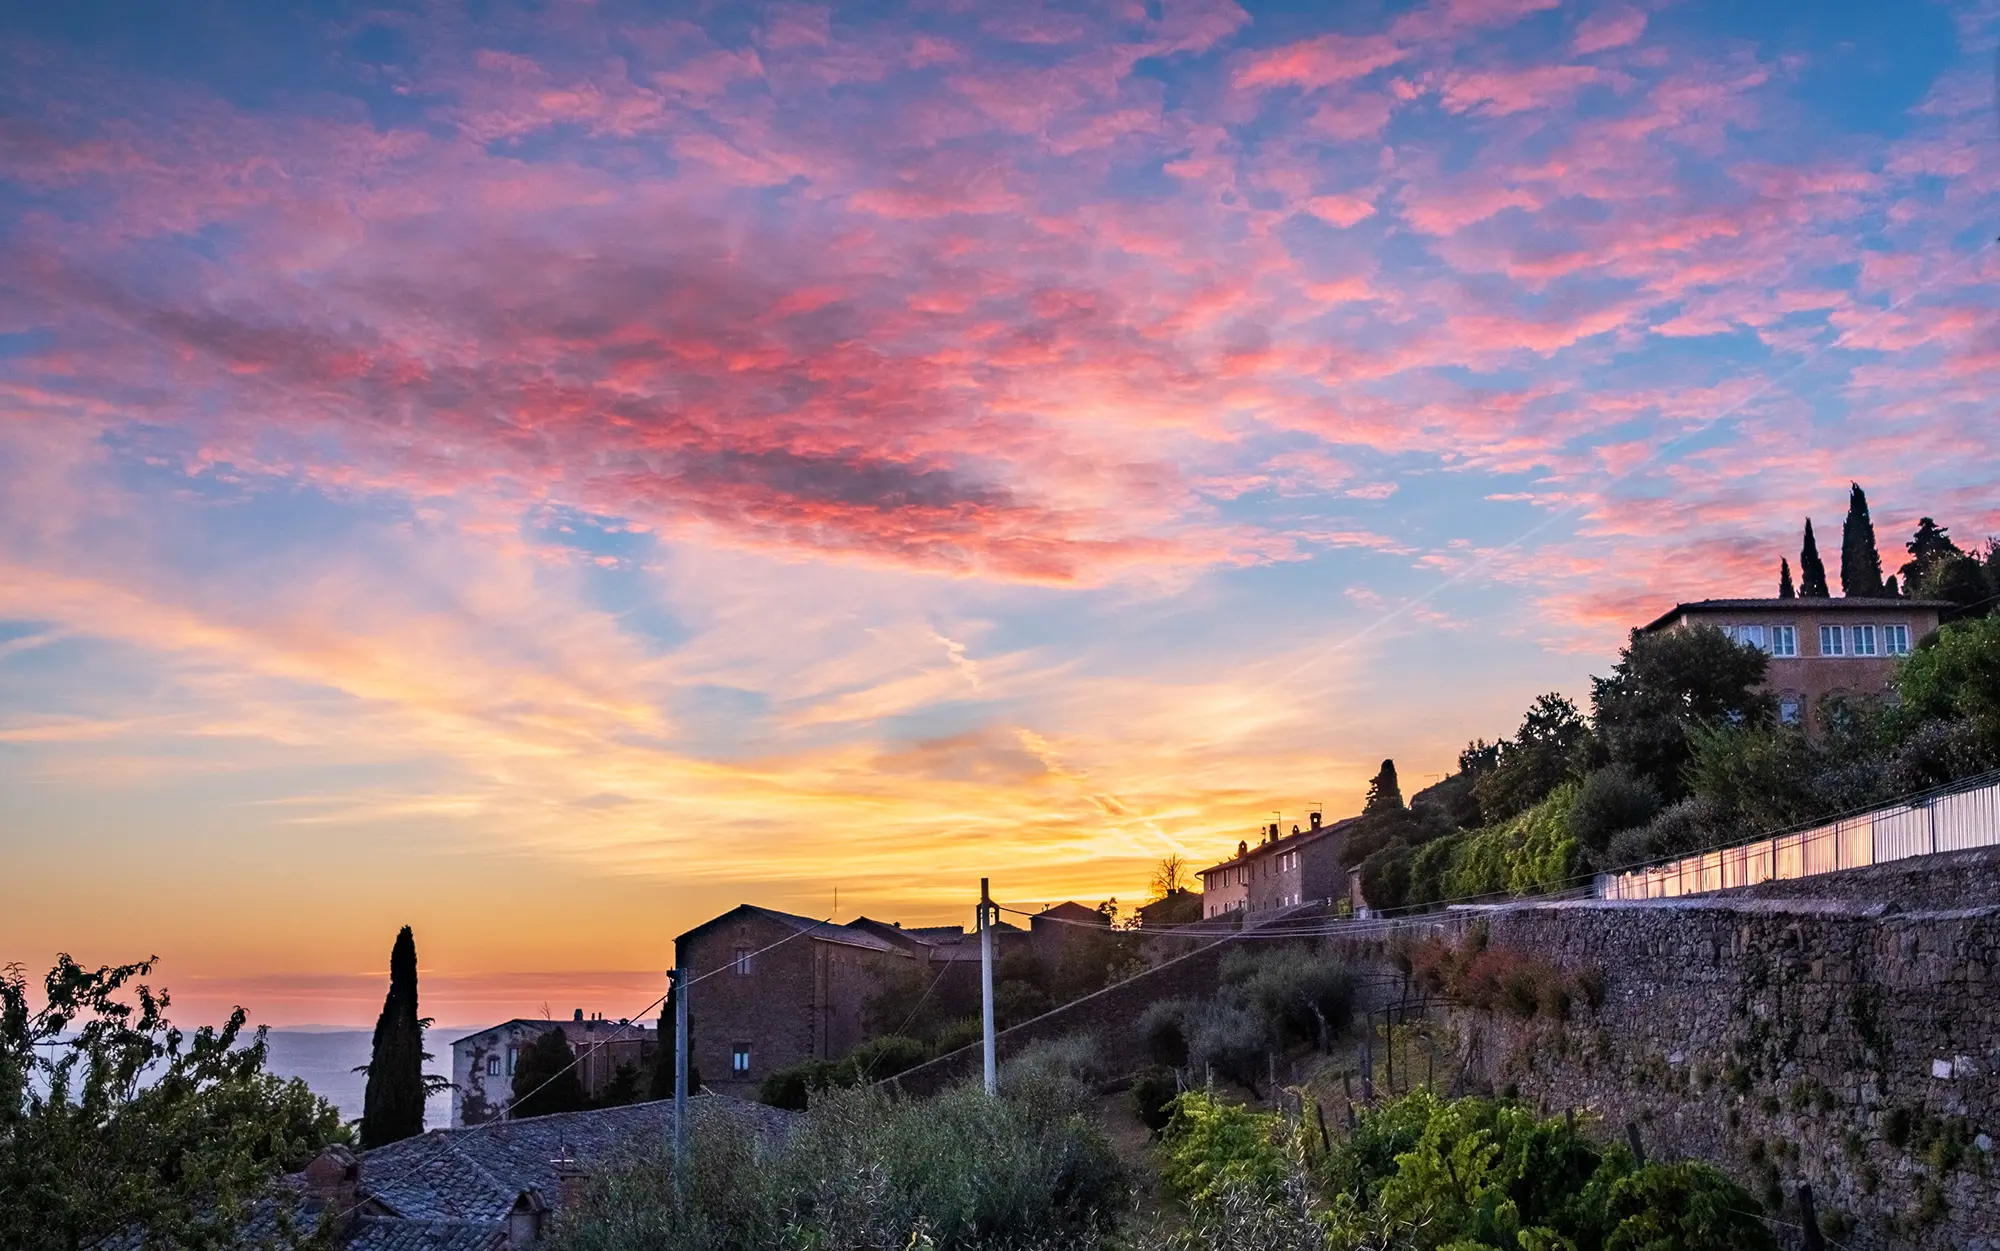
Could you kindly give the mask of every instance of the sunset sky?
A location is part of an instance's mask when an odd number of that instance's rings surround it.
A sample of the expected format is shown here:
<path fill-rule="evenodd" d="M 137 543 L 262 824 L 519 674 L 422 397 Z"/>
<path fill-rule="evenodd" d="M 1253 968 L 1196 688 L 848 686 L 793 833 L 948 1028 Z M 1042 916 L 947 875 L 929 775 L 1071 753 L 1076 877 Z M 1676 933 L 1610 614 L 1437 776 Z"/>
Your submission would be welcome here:
<path fill-rule="evenodd" d="M 1834 564 L 1849 479 L 1867 486 L 1890 567 L 1920 512 L 1971 542 L 2000 529 L 2000 128 L 1993 105 L 2000 4 L 1671 4 L 1480 0 L 1239 7 L 1228 0 L 878 4 L 7 5 L 0 15 L 0 963 L 149 955 L 191 1020 L 243 1003 L 268 1023 L 372 1021 L 396 925 L 416 926 L 428 1013 L 453 1024 L 580 1007 L 622 1016 L 657 994 L 675 932 L 743 900 L 812 914 L 967 922 L 982 874 L 1009 903 L 1136 898 L 1162 854 L 1210 863 L 1262 821 L 1350 811 L 1385 755 L 1414 791 L 1550 688 L 1582 697 L 1631 627 L 1683 598 L 1770 593 L 1809 513 Z"/>

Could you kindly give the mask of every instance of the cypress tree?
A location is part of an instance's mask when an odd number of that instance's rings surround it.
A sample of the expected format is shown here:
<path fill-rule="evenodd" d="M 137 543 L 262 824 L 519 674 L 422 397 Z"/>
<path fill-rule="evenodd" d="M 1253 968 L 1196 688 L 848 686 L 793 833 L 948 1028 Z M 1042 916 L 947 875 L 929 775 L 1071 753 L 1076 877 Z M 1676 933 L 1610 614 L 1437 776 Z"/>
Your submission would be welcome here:
<path fill-rule="evenodd" d="M 1799 594 L 1801 598 L 1828 598 L 1830 594 L 1823 563 L 1818 552 L 1811 519 L 1807 518 L 1805 525 L 1801 557 Z"/>
<path fill-rule="evenodd" d="M 1879 598 L 1883 592 L 1882 569 L 1866 495 L 1857 483 L 1851 483 L 1850 506 L 1843 527 L 1841 579 L 1844 597 Z"/>
<path fill-rule="evenodd" d="M 411 927 L 403 926 L 392 948 L 389 989 L 374 1032 L 371 1061 L 368 1065 L 359 1141 L 364 1151 L 419 1134 L 423 1131 L 425 1093 L 422 1034 L 423 1023 L 418 1016 L 417 961 Z"/>
<path fill-rule="evenodd" d="M 1781 558 L 1781 576 L 1780 580 L 1778 598 L 1785 600 L 1790 600 L 1796 598 L 1793 579 L 1788 560 Z"/>
<path fill-rule="evenodd" d="M 1388 811 L 1399 811 L 1405 808 L 1393 759 L 1385 759 L 1379 772 L 1370 782 L 1363 811 L 1365 815 Z"/>

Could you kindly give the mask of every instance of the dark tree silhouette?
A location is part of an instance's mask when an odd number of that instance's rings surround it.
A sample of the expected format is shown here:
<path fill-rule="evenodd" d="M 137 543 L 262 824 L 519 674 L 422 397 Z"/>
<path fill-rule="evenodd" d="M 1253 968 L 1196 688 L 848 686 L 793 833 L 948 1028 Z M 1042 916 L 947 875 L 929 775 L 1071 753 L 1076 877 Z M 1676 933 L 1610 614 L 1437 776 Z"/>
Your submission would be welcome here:
<path fill-rule="evenodd" d="M 422 1036 L 424 1024 L 419 1015 L 417 960 L 411 927 L 403 926 L 392 948 L 389 989 L 374 1032 L 371 1060 L 368 1066 L 360 1131 L 360 1145 L 367 1150 L 422 1133 L 426 1085 L 422 1069 L 424 1056 Z"/>
<path fill-rule="evenodd" d="M 519 1054 L 508 1111 L 509 1120 L 582 1110 L 586 1105 L 586 1098 L 575 1065 L 575 1056 L 562 1029 L 558 1027 L 538 1038 Z"/>
<path fill-rule="evenodd" d="M 1791 571 L 1788 560 L 1781 559 L 1781 574 L 1779 587 L 1778 598 L 1788 600 L 1796 598 L 1796 594 Z"/>
<path fill-rule="evenodd" d="M 1841 580 L 1844 597 L 1879 598 L 1884 592 L 1881 563 L 1865 492 L 1857 483 L 1851 483 L 1849 509 L 1843 525 Z"/>
<path fill-rule="evenodd" d="M 1801 555 L 1799 596 L 1803 598 L 1828 598 L 1830 594 L 1824 566 L 1818 551 L 1812 521 L 1808 518 L 1805 524 Z"/>
<path fill-rule="evenodd" d="M 1393 759 L 1384 759 L 1378 773 L 1370 782 L 1363 811 L 1364 815 L 1403 810 L 1404 804 Z"/>

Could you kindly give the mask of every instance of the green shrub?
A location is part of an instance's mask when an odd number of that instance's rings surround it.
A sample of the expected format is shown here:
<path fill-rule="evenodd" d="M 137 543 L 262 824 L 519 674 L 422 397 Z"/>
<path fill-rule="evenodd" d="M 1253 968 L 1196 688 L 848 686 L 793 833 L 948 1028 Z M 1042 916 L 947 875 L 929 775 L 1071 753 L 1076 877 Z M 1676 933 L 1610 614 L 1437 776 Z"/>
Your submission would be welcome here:
<path fill-rule="evenodd" d="M 1185 1021 L 1196 1005 L 1184 998 L 1154 1001 L 1142 1012 L 1136 1025 L 1137 1031 L 1154 1063 L 1173 1068 L 1185 1068 L 1189 1062 L 1189 1049 Z"/>
<path fill-rule="evenodd" d="M 856 1085 L 885 1080 L 925 1062 L 933 1056 L 931 1049 L 916 1039 L 897 1036 L 873 1038 L 856 1048 L 840 1063 L 852 1080 L 841 1083 Z"/>
<path fill-rule="evenodd" d="M 1578 841 L 1571 831 L 1568 819 L 1579 789 L 1567 782 L 1511 823 L 1511 846 L 1507 860 L 1507 889 L 1516 894 L 1529 894 L 1562 889 L 1571 885 L 1582 869 Z"/>
<path fill-rule="evenodd" d="M 1162 1179 L 1170 1191 L 1196 1208 L 1218 1201 L 1231 1188 L 1242 1187 L 1262 1199 L 1273 1200 L 1281 1193 L 1289 1170 L 1282 1142 L 1284 1127 L 1281 1117 L 1220 1100 L 1206 1091 L 1191 1091 L 1178 1097 L 1162 1139 L 1165 1146 Z"/>
<path fill-rule="evenodd" d="M 1233 950 L 1226 955 L 1220 969 L 1222 980 L 1262 1023 L 1267 1039 L 1278 1044 L 1311 1043 L 1323 1051 L 1351 1024 L 1357 976 L 1345 966 L 1302 947 L 1290 946 L 1272 950 Z"/>
<path fill-rule="evenodd" d="M 1136 1118 L 1156 1135 L 1160 1134 L 1172 1119 L 1175 1101 L 1181 1092 L 1178 1076 L 1173 1068 L 1157 1065 L 1140 1070 L 1135 1076 L 1128 1096 Z"/>
<path fill-rule="evenodd" d="M 1620 765 L 1612 765 L 1589 774 L 1578 790 L 1567 817 L 1569 833 L 1585 851 L 1596 852 L 1606 848 L 1613 834 L 1645 825 L 1657 814 L 1662 804 L 1658 788 L 1649 780 Z"/>
<path fill-rule="evenodd" d="M 736 1251 L 751 1247 L 798 1251 L 859 1251 L 929 1244 L 943 1251 L 997 1251 L 1085 1243 L 1104 1232 L 1128 1204 L 1129 1182 L 1101 1133 L 1068 1106 L 1040 1090 L 991 1100 L 975 1088 L 960 1088 L 927 1101 L 893 1100 L 870 1089 L 828 1090 L 782 1139 L 761 1139 L 728 1114 L 700 1115 L 693 1124 L 686 1198 L 677 1195 L 671 1159 L 663 1151 L 593 1173 L 580 1202 L 564 1212 L 550 1239 L 551 1251 Z"/>
<path fill-rule="evenodd" d="M 1190 1066 L 1199 1076 L 1210 1071 L 1259 1094 L 1267 1063 L 1269 1043 L 1261 1022 L 1247 1007 L 1229 1000 L 1217 1000 L 1204 1005 L 1188 1016 L 1187 1027 Z"/>

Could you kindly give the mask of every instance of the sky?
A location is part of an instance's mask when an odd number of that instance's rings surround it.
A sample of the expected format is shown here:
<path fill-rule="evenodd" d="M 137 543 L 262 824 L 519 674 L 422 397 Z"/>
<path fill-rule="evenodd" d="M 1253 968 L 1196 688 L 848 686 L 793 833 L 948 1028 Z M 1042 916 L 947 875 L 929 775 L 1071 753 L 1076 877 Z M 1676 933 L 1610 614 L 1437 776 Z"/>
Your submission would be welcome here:
<path fill-rule="evenodd" d="M 397 925 L 416 926 L 427 1013 L 452 1024 L 580 1008 L 623 1017 L 657 996 L 676 932 L 743 901 L 815 915 L 967 923 L 983 875 L 1004 903 L 1138 898 L 1162 855 L 1213 863 L 1262 822 L 1350 812 L 1384 756 L 1412 791 L 1446 772 L 1467 739 L 1507 734 L 1540 691 L 1585 695 L 1632 627 L 1681 599 L 1769 593 L 1809 514 L 1834 557 L 1850 479 L 1867 487 L 1890 567 L 1920 514 L 1969 542 L 2000 531 L 1999 178 L 1994 71 L 2000 4 L 1560 4 L 1547 0 L 1267 5 L 1215 0 L 878 4 L 211 4 L 10 6 L 0 13 L 0 961 L 162 959 L 156 975 L 193 1021 L 241 1004 L 271 1023 L 372 1021 Z"/>

